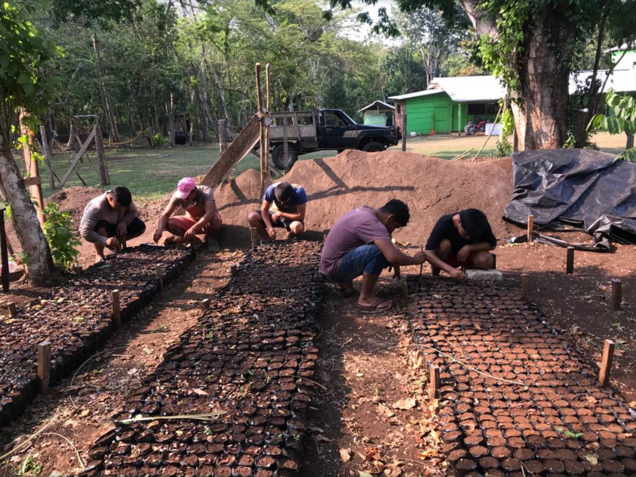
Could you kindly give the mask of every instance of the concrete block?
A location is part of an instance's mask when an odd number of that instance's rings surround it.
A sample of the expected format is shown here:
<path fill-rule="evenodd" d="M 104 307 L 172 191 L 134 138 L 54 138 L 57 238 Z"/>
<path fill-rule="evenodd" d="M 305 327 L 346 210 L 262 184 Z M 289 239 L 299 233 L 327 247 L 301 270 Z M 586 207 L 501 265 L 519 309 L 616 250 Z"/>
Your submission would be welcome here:
<path fill-rule="evenodd" d="M 503 276 L 501 271 L 495 270 L 488 270 L 466 269 L 465 274 L 467 280 L 484 281 L 503 281 Z"/>

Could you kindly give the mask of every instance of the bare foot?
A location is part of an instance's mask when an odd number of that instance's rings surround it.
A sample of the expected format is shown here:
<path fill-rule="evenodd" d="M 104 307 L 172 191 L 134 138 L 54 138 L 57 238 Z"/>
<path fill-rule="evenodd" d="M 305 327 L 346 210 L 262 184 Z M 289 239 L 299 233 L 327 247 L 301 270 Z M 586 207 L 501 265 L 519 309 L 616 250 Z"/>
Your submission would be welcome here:
<path fill-rule="evenodd" d="M 96 255 L 94 263 L 97 264 L 102 262 L 105 258 L 104 256 Z"/>

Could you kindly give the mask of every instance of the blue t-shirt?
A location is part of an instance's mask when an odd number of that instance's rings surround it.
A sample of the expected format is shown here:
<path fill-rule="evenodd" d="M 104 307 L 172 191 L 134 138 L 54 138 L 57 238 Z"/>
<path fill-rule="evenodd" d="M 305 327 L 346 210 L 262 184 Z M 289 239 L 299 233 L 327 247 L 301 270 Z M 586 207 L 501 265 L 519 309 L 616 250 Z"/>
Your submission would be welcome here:
<path fill-rule="evenodd" d="M 298 206 L 307 203 L 308 201 L 304 187 L 295 184 L 291 184 L 294 190 L 293 194 L 285 204 L 281 204 L 275 197 L 275 187 L 280 183 L 273 183 L 266 191 L 263 200 L 272 203 L 272 209 L 288 213 L 296 213 Z"/>

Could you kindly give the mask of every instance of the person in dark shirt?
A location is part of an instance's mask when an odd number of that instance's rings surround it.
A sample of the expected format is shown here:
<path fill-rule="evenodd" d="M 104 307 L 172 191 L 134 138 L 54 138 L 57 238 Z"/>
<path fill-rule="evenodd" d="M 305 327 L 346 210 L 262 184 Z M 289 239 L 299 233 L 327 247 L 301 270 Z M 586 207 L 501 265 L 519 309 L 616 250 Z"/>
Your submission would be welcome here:
<path fill-rule="evenodd" d="M 305 190 L 302 186 L 285 182 L 281 182 L 270 185 L 264 195 L 260 210 L 249 213 L 248 220 L 251 227 L 255 227 L 259 235 L 266 240 L 274 240 L 276 235 L 274 228 L 285 228 L 289 233 L 289 237 L 300 236 L 305 230 L 304 223 L 308 199 Z"/>
<path fill-rule="evenodd" d="M 426 244 L 426 255 L 432 267 L 432 274 L 437 277 L 442 269 L 456 280 L 464 279 L 464 273 L 458 267 L 487 270 L 493 268 L 494 258 L 489 252 L 496 247 L 497 240 L 484 213 L 476 209 L 466 209 L 461 212 L 445 215 L 438 220 Z"/>

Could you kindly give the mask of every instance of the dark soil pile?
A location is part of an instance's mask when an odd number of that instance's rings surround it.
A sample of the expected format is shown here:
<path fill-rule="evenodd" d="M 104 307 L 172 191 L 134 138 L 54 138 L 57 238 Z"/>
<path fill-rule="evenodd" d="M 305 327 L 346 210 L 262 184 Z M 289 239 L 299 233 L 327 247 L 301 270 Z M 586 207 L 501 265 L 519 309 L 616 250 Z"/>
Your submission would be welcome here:
<path fill-rule="evenodd" d="M 104 193 L 104 191 L 95 187 L 84 187 L 75 186 L 63 189 L 48 198 L 45 202 L 54 202 L 58 204 L 60 210 L 70 212 L 74 225 L 78 228 L 80 223 L 83 212 L 87 204 L 94 198 Z"/>
<path fill-rule="evenodd" d="M 510 158 L 476 163 L 443 160 L 397 151 L 371 153 L 349 150 L 333 158 L 299 161 L 284 179 L 304 186 L 310 200 L 306 223 L 309 230 L 321 232 L 331 228 L 337 219 L 349 210 L 362 205 L 380 207 L 392 198 L 401 199 L 409 205 L 411 216 L 410 224 L 393 235 L 401 243 L 424 244 L 436 221 L 443 215 L 471 207 L 480 209 L 487 215 L 497 238 L 502 242 L 519 233 L 519 229 L 502 221 L 503 210 L 512 193 L 512 167 Z M 228 226 L 226 238 L 243 242 L 248 239 L 247 229 L 235 230 L 236 226 L 246 227 L 248 212 L 259 208 L 259 173 L 250 169 L 232 181 L 223 184 L 215 194 L 224 222 Z"/>

